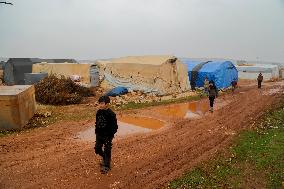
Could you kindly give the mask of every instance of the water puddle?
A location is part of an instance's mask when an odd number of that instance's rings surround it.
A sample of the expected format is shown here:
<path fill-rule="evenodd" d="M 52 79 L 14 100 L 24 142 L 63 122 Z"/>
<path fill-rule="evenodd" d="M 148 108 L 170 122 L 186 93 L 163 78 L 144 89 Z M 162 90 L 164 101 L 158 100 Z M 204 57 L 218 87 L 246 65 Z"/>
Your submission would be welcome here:
<path fill-rule="evenodd" d="M 197 119 L 202 117 L 209 110 L 209 106 L 207 102 L 201 101 L 203 102 L 196 101 L 194 101 L 192 102 L 180 104 L 175 104 L 164 107 L 159 107 L 155 108 L 155 112 L 159 113 L 159 114 L 172 117 L 181 118 Z"/>
<path fill-rule="evenodd" d="M 198 119 L 205 115 L 209 110 L 209 102 L 205 100 L 203 101 L 195 101 L 186 103 L 178 104 L 173 104 L 166 106 L 155 107 L 150 110 L 155 116 L 160 115 L 172 118 L 191 119 Z M 165 126 L 165 122 L 158 119 L 148 117 L 133 115 L 120 115 L 116 118 L 118 118 L 118 131 L 116 136 L 120 137 L 133 134 L 144 133 L 150 132 L 154 130 L 157 130 Z M 76 138 L 83 139 L 81 140 L 95 141 L 95 131 L 93 127 L 81 132 L 80 132 Z M 213 109 L 218 109 L 224 106 L 229 103 L 223 100 L 221 101 L 218 99 Z"/>
<path fill-rule="evenodd" d="M 118 117 L 118 120 L 124 123 L 125 123 L 141 127 L 155 130 L 156 129 L 162 128 L 164 126 L 164 122 L 157 119 L 149 118 L 149 117 L 131 116 L 121 115 L 123 116 Z"/>
<path fill-rule="evenodd" d="M 165 123 L 162 121 L 155 119 L 146 117 L 130 116 L 122 116 L 118 117 L 118 130 L 116 134 L 117 137 L 122 137 L 127 135 L 136 134 L 146 133 L 152 131 L 152 130 L 156 130 L 163 127 Z M 77 137 L 75 137 L 75 139 L 79 139 L 87 141 L 95 141 L 95 127 L 92 127 L 84 131 L 78 133 Z"/>

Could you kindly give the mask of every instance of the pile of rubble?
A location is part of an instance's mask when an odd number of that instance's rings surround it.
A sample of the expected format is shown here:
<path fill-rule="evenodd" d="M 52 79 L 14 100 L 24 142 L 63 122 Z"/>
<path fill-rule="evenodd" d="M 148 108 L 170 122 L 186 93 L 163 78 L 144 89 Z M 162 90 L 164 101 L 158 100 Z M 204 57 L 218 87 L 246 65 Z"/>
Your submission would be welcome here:
<path fill-rule="evenodd" d="M 134 92 L 130 92 L 124 95 L 113 97 L 111 97 L 111 104 L 118 106 L 126 104 L 130 102 L 139 103 L 145 103 L 158 102 L 171 100 L 183 98 L 196 95 L 196 92 L 189 91 L 187 92 L 177 94 L 161 96 L 156 95 L 152 93 L 146 94 L 139 91 L 132 91 Z"/>
<path fill-rule="evenodd" d="M 83 99 L 83 97 L 92 96 L 92 91 L 88 88 L 79 85 L 75 83 L 69 78 L 62 77 L 60 78 L 55 77 L 57 76 L 52 75 L 50 76 L 45 78 L 35 85 L 35 96 L 37 101 L 44 104 L 60 105 L 75 104 L 80 103 Z"/>

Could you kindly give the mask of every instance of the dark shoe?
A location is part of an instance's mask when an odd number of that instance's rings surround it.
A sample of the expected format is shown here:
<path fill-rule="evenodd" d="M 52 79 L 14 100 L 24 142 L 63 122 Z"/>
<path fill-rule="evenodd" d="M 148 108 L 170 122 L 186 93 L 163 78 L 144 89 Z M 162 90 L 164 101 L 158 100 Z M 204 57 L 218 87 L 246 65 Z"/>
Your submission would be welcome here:
<path fill-rule="evenodd" d="M 104 165 L 103 162 L 100 162 L 99 165 L 101 167 L 105 166 Z"/>
<path fill-rule="evenodd" d="M 110 172 L 110 168 L 103 166 L 101 170 L 101 174 L 107 174 L 108 172 L 109 170 Z"/>

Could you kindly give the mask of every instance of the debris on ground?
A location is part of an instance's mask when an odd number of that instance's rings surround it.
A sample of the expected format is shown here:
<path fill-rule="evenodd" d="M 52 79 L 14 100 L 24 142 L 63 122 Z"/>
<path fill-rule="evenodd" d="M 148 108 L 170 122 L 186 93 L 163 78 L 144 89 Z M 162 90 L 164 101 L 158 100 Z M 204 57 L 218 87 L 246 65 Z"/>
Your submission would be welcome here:
<path fill-rule="evenodd" d="M 35 113 L 34 117 L 45 117 L 43 118 L 51 117 L 51 114 L 53 114 L 49 111 L 45 112 L 39 112 Z"/>
<path fill-rule="evenodd" d="M 61 105 L 76 104 L 80 103 L 83 99 L 83 97 L 87 97 L 93 95 L 92 91 L 89 88 L 81 86 L 72 81 L 70 78 L 66 78 L 63 76 L 60 78 L 55 77 L 57 76 L 52 75 L 50 76 L 45 78 L 35 85 L 35 91 L 36 101 L 44 104 Z"/>
<path fill-rule="evenodd" d="M 118 106 L 122 105 L 127 104 L 130 102 L 139 103 L 145 103 L 158 102 L 183 98 L 196 95 L 196 92 L 189 91 L 187 92 L 176 94 L 174 94 L 162 96 L 157 95 L 153 93 L 144 93 L 140 91 L 132 91 L 126 94 L 114 97 L 111 97 L 111 104 L 114 105 Z"/>
<path fill-rule="evenodd" d="M 47 112 L 36 112 L 32 118 L 30 119 L 28 123 L 25 127 L 25 128 L 29 128 L 42 127 L 47 125 L 50 124 L 49 119 L 47 118 L 51 117 L 52 113 L 49 111 L 45 111 Z"/>

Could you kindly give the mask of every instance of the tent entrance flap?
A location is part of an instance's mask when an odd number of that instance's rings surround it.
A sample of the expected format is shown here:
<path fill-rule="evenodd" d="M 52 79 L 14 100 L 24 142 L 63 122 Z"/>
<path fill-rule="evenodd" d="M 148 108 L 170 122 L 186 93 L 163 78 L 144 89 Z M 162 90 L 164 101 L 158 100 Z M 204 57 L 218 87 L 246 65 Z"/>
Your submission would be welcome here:
<path fill-rule="evenodd" d="M 209 81 L 214 81 L 215 84 L 218 89 L 230 87 L 233 80 L 238 80 L 238 72 L 236 68 L 231 61 L 210 61 L 208 62 L 194 61 L 188 58 L 183 58 L 182 61 L 187 65 L 188 71 L 188 78 L 190 81 L 190 85 L 194 84 L 195 87 L 203 87 L 205 78 L 207 77 Z M 191 82 L 193 81 L 194 83 Z"/>
<path fill-rule="evenodd" d="M 194 90 L 196 83 L 196 81 L 198 77 L 198 73 L 202 68 L 204 65 L 212 61 L 206 61 L 208 62 L 203 62 L 198 64 L 192 69 L 191 74 L 190 84 Z"/>

